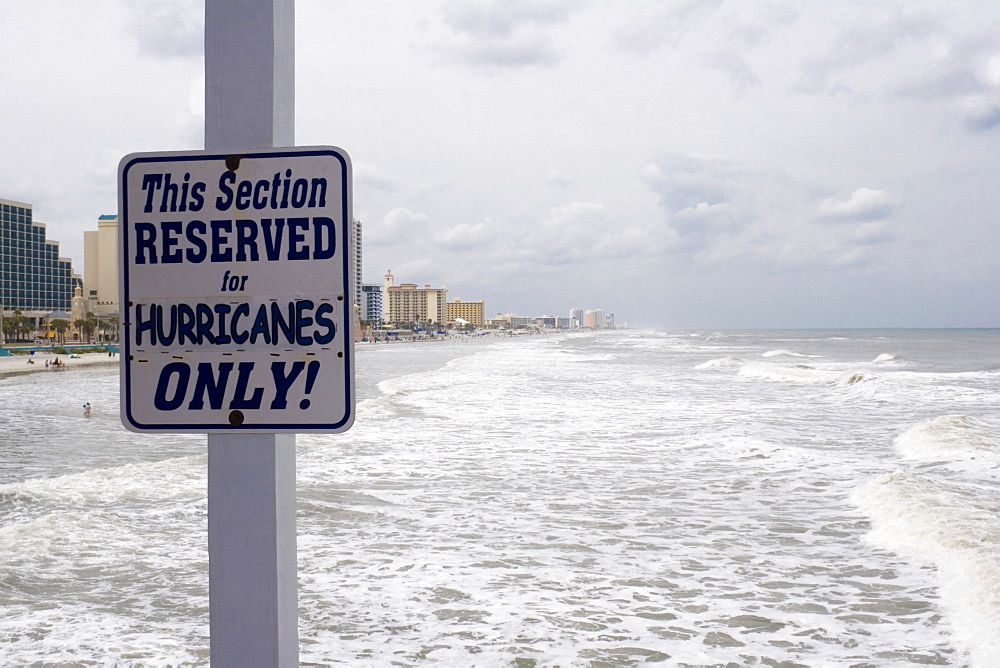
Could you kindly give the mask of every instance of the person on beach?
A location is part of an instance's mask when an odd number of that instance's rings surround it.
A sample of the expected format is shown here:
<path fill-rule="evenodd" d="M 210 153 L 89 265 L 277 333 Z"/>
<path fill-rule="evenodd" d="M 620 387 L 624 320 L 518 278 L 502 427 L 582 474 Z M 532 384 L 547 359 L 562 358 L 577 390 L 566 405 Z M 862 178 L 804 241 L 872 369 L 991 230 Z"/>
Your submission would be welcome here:
<path fill-rule="evenodd" d="M 83 405 L 84 410 L 83 413 L 84 417 L 89 417 L 91 413 L 91 406 L 90 402 L 88 402 Z"/>

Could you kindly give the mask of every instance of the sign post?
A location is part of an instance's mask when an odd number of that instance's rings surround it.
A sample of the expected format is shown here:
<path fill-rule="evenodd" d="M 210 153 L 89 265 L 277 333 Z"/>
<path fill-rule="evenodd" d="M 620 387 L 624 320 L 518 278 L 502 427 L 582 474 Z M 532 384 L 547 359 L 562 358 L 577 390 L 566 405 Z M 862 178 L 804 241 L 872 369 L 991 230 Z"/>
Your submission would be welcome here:
<path fill-rule="evenodd" d="M 208 524 L 211 661 L 214 666 L 294 666 L 298 665 L 296 531 L 295 432 L 344 432 L 353 422 L 354 394 L 350 253 L 351 165 L 346 153 L 333 147 L 294 147 L 294 0 L 206 0 L 205 56 L 206 104 L 205 151 L 131 154 L 119 165 L 119 206 L 121 262 L 122 421 L 131 431 L 208 432 Z"/>
<path fill-rule="evenodd" d="M 252 661 L 273 656 L 273 665 L 284 667 L 298 664 L 296 545 L 295 540 L 295 436 L 255 435 L 241 439 L 209 435 L 208 489 L 211 644 L 212 661 L 225 666 L 248 665 Z M 205 149 L 233 150 L 243 146 L 294 145 L 294 0 L 206 0 L 205 49 Z M 240 622 L 246 602 L 259 612 L 245 630 Z M 255 454 L 253 461 L 239 459 L 249 450 Z M 249 549 L 254 556 L 243 559 L 239 551 Z M 235 462 L 246 461 L 247 470 L 238 470 Z M 251 638 L 263 628 L 262 640 Z M 256 580 L 264 585 L 258 589 L 251 584 Z M 234 512 L 235 507 L 245 509 L 245 513 Z"/>

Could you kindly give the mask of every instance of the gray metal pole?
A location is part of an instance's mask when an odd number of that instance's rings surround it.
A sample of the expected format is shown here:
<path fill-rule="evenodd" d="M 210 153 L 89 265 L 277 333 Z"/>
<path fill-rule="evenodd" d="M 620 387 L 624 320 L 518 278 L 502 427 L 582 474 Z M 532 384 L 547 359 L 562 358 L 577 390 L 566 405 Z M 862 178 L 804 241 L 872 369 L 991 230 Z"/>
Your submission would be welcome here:
<path fill-rule="evenodd" d="M 206 84 L 205 117 L 205 145 L 207 149 L 225 150 L 294 145 L 294 0 L 206 0 L 205 53 Z"/>
<path fill-rule="evenodd" d="M 213 667 L 289 667 L 298 665 L 296 531 L 295 434 L 209 434 L 208 439 L 208 532 L 210 591 L 211 660 Z M 206 0 L 205 49 L 205 149 L 232 150 L 294 145 L 294 0 Z"/>

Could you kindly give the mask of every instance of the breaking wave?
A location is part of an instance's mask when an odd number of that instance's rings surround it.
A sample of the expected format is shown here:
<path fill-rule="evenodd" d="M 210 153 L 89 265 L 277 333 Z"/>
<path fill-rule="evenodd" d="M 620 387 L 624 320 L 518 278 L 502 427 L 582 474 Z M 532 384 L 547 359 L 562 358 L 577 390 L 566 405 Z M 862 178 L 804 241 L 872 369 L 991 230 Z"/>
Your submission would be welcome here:
<path fill-rule="evenodd" d="M 712 369 L 717 369 L 734 368 L 742 366 L 744 362 L 742 359 L 734 357 L 725 357 L 706 361 L 695 366 L 694 368 L 699 370 Z"/>
<path fill-rule="evenodd" d="M 785 356 L 803 358 L 818 357 L 814 355 L 805 354 L 783 349 L 779 349 L 775 350 L 770 350 L 761 354 L 761 356 L 767 358 L 779 356 Z"/>
<path fill-rule="evenodd" d="M 873 526 L 866 539 L 875 545 L 935 567 L 943 606 L 952 618 L 957 645 L 968 654 L 974 665 L 996 665 L 1000 655 L 1000 563 L 996 558 L 1000 545 L 1000 504 L 970 490 L 940 484 L 918 475 L 899 471 L 875 479 L 853 493 L 850 499 L 872 518 Z"/>
<path fill-rule="evenodd" d="M 739 372 L 741 376 L 762 378 L 768 380 L 832 386 L 852 386 L 856 385 L 870 387 L 877 383 L 880 379 L 877 375 L 861 371 L 851 371 L 847 372 L 817 368 L 803 364 L 798 364 L 789 366 L 770 363 L 752 362 L 742 366 Z"/>
<path fill-rule="evenodd" d="M 860 372 L 850 372 L 841 376 L 837 383 L 839 385 L 846 386 L 862 384 L 868 384 L 878 382 L 879 378 L 877 375 Z"/>
<path fill-rule="evenodd" d="M 966 459 L 985 454 L 995 455 L 1000 453 L 1000 431 L 982 421 L 963 415 L 946 415 L 916 425 L 899 436 L 895 442 L 895 447 L 907 459 L 930 459 L 944 457 Z"/>

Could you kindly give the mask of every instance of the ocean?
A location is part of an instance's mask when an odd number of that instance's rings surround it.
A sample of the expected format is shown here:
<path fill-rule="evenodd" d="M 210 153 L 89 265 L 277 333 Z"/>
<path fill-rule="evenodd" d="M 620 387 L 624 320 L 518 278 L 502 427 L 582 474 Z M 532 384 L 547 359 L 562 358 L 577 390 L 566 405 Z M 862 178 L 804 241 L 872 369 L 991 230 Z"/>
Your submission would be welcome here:
<path fill-rule="evenodd" d="M 358 404 L 355 427 L 342 435 L 297 436 L 300 661 L 304 665 L 383 666 L 623 666 L 656 663 L 673 666 L 812 666 L 1000 666 L 1000 330 L 607 332 L 357 346 Z M 131 434 L 119 425 L 117 368 L 83 368 L 0 378 L 0 665 L 119 666 L 208 665 L 209 656 L 205 438 L 199 435 Z M 81 415 L 85 400 L 95 406 L 89 419 Z"/>

